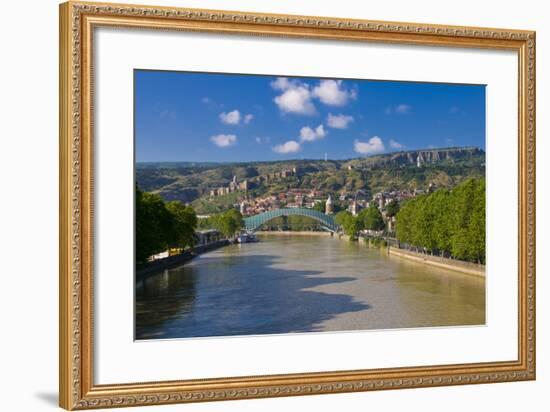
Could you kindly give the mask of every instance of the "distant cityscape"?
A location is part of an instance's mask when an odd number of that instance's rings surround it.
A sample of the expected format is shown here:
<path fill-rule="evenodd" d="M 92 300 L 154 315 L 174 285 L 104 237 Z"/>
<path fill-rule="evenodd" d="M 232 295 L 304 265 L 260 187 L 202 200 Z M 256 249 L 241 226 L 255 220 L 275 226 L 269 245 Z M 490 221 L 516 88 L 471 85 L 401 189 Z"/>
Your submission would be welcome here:
<path fill-rule="evenodd" d="M 271 183 L 291 177 L 299 177 L 302 173 L 298 167 L 291 168 L 239 180 L 235 175 L 227 185 L 209 190 L 209 194 L 211 198 L 238 192 L 241 196 L 240 202 L 233 204 L 234 208 L 238 209 L 243 216 L 254 215 L 283 208 L 315 208 L 324 203 L 324 207 L 320 207 L 327 214 L 334 214 L 334 202 L 337 201 L 341 210 L 348 210 L 354 217 L 363 209 L 374 205 L 380 210 L 385 218 L 385 206 L 393 201 L 401 202 L 426 193 L 430 193 L 438 188 L 434 183 L 430 183 L 424 188 L 417 188 L 409 190 L 396 190 L 375 192 L 371 196 L 362 189 L 351 192 L 340 191 L 334 200 L 332 193 L 314 188 L 291 188 L 262 196 L 254 197 L 252 190 L 262 183 Z M 434 163 L 443 160 L 436 152 L 428 151 L 414 156 L 407 154 L 406 159 L 409 164 L 420 168 L 426 163 Z M 346 168 L 349 172 L 355 168 L 351 165 L 347 165 Z"/>
<path fill-rule="evenodd" d="M 279 178 L 285 178 L 289 176 L 295 176 L 297 172 L 296 167 L 292 170 L 286 170 L 268 175 L 240 181 L 235 176 L 228 186 L 210 190 L 210 197 L 219 196 L 235 192 L 242 192 L 242 200 L 233 206 L 239 209 L 243 216 L 253 215 L 282 208 L 314 208 L 317 204 L 325 203 L 325 214 L 334 214 L 332 195 L 324 191 L 315 189 L 292 188 L 287 190 L 261 197 L 254 197 L 248 193 L 248 189 L 253 188 L 256 181 L 269 181 Z M 431 182 L 426 189 L 402 190 L 375 193 L 371 198 L 365 198 L 365 191 L 359 190 L 354 193 L 341 193 L 337 199 L 342 207 L 355 215 L 362 209 L 375 205 L 382 211 L 390 201 L 400 202 L 435 190 L 436 186 Z"/>

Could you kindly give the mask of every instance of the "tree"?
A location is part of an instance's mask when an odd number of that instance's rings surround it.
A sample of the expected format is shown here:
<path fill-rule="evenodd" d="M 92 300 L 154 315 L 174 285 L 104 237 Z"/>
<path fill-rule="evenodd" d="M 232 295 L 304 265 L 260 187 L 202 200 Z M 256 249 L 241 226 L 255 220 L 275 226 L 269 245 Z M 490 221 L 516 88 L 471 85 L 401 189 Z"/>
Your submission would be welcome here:
<path fill-rule="evenodd" d="M 341 204 L 338 202 L 334 202 L 332 206 L 333 212 L 333 213 L 337 213 L 342 211 L 345 210 L 345 207 Z"/>
<path fill-rule="evenodd" d="M 431 194 L 417 197 L 404 203 L 396 216 L 396 235 L 399 241 L 425 249 L 431 253 L 437 251 L 442 254 L 447 253 L 458 259 L 481 263 L 485 263 L 485 179 L 471 179 L 465 181 L 450 191 L 440 189 Z"/>
<path fill-rule="evenodd" d="M 440 189 L 431 194 L 432 202 L 432 206 L 435 212 L 433 219 L 434 219 L 432 228 L 435 241 L 435 248 L 442 254 L 451 250 L 452 229 L 451 224 L 451 214 L 450 210 L 451 202 L 450 192 L 445 189 Z"/>
<path fill-rule="evenodd" d="M 415 228 L 414 235 L 415 244 L 433 253 L 437 246 L 434 230 L 434 225 L 435 217 L 438 212 L 435 207 L 433 199 L 435 198 L 430 195 L 424 195 L 419 198 L 418 207 L 415 214 L 414 221 Z"/>
<path fill-rule="evenodd" d="M 457 186 L 451 193 L 452 201 L 451 212 L 453 237 L 452 235 L 451 250 L 452 254 L 457 258 L 463 260 L 471 260 L 470 247 L 470 235 L 469 231 L 470 221 L 474 206 L 474 199 L 477 185 L 475 179 L 470 179 Z"/>
<path fill-rule="evenodd" d="M 136 263 L 141 264 L 146 263 L 149 257 L 165 250 L 175 241 L 174 223 L 174 219 L 159 195 L 140 191 L 136 186 Z"/>
<path fill-rule="evenodd" d="M 382 215 L 379 209 L 375 205 L 371 205 L 371 206 L 367 208 L 362 210 L 358 215 L 359 220 L 362 222 L 364 229 L 378 231 L 384 229 L 385 225 Z"/>
<path fill-rule="evenodd" d="M 392 217 L 396 216 L 399 211 L 400 207 L 399 202 L 396 200 L 391 200 L 386 206 L 385 211 L 386 209 L 386 215 L 391 218 Z"/>
<path fill-rule="evenodd" d="M 231 209 L 215 217 L 214 222 L 214 226 L 226 237 L 231 237 L 244 226 L 244 221 L 242 216 L 239 211 L 235 209 Z"/>
<path fill-rule="evenodd" d="M 325 202 L 316 202 L 313 206 L 313 208 L 311 209 L 318 211 L 322 213 L 325 213 Z"/>
<path fill-rule="evenodd" d="M 193 246 L 195 243 L 195 231 L 197 227 L 198 221 L 195 211 L 192 207 L 183 205 L 180 201 L 171 201 L 166 204 L 166 207 L 172 215 L 174 219 L 174 244 L 171 246 L 182 248 L 189 246 Z"/>
<path fill-rule="evenodd" d="M 412 244 L 413 218 L 413 214 L 415 207 L 415 203 L 416 199 L 412 199 L 405 202 L 396 216 L 396 236 L 399 241 L 408 244 Z"/>
<path fill-rule="evenodd" d="M 485 203 L 485 180 L 479 181 L 475 190 L 472 213 L 468 227 L 468 237 L 470 242 L 469 255 L 472 260 L 484 264 L 485 262 L 485 251 L 486 223 L 485 218 L 486 214 Z"/>
<path fill-rule="evenodd" d="M 312 218 L 305 216 L 296 215 L 288 216 L 288 221 L 289 229 L 293 231 L 299 231 L 312 230 L 316 229 L 319 225 L 317 221 Z"/>
<path fill-rule="evenodd" d="M 356 239 L 357 235 L 358 235 L 359 231 L 363 229 L 362 221 L 356 217 L 355 217 L 348 211 L 340 211 L 335 217 L 336 223 L 340 225 L 344 231 L 346 235 L 347 235 L 352 239 Z"/>

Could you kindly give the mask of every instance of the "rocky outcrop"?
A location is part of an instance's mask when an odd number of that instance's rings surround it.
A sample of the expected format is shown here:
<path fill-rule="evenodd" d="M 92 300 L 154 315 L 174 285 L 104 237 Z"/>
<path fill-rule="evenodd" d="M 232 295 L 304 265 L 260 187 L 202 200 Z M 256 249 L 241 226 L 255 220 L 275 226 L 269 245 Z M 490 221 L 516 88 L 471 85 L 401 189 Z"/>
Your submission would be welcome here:
<path fill-rule="evenodd" d="M 389 165 L 393 166 L 410 165 L 420 166 L 424 164 L 435 163 L 446 160 L 452 161 L 457 160 L 463 160 L 475 157 L 485 156 L 485 152 L 479 148 L 475 147 L 457 147 L 459 148 L 428 149 L 400 152 L 392 153 L 384 155 L 374 156 L 369 159 L 370 166 L 384 166 Z"/>

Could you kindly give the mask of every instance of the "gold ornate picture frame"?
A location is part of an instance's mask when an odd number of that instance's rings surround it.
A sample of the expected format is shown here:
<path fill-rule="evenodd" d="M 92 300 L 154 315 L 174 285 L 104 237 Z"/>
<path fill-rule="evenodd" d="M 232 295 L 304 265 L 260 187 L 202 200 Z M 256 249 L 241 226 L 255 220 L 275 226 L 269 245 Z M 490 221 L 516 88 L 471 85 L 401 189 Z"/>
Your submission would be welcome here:
<path fill-rule="evenodd" d="M 59 405 L 68 410 L 286 396 L 515 381 L 535 379 L 535 33 L 531 31 L 450 26 L 252 13 L 94 3 L 72 1 L 60 5 L 60 388 Z M 511 361 L 303 373 L 242 377 L 217 377 L 210 379 L 103 385 L 94 384 L 94 269 L 93 265 L 94 217 L 93 184 L 94 178 L 93 137 L 93 31 L 99 27 L 142 28 L 169 31 L 212 32 L 225 35 L 231 34 L 384 43 L 425 46 L 437 46 L 514 51 L 518 60 L 518 154 L 519 241 L 518 302 L 518 360 Z"/>

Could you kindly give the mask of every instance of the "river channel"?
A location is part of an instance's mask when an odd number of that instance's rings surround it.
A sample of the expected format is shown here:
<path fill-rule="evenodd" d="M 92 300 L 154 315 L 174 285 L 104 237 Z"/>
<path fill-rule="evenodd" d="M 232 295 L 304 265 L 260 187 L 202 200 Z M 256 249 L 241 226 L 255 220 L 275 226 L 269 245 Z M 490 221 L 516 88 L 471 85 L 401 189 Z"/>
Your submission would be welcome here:
<path fill-rule="evenodd" d="M 259 242 L 240 245 L 231 245 L 202 255 L 180 267 L 160 272 L 136 284 L 136 339 L 153 339 L 339 331 L 398 328 L 476 325 L 485 324 L 485 279 L 388 256 L 379 250 L 327 236 L 261 235 Z"/>

